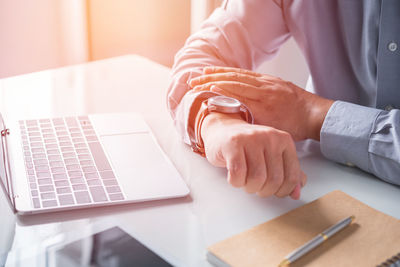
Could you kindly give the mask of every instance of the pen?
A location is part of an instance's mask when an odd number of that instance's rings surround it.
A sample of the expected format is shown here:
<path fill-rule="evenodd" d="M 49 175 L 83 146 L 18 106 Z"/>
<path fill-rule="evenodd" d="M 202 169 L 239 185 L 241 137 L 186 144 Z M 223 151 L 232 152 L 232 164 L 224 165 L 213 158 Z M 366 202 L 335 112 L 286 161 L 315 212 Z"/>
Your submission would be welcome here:
<path fill-rule="evenodd" d="M 306 243 L 302 246 L 298 248 L 294 251 L 286 256 L 283 261 L 279 264 L 279 267 L 287 266 L 289 265 L 318 246 L 328 239 L 329 238 L 353 222 L 355 218 L 355 216 L 351 216 L 349 217 L 344 219 L 340 221 L 336 224 L 332 226 L 315 237 Z"/>

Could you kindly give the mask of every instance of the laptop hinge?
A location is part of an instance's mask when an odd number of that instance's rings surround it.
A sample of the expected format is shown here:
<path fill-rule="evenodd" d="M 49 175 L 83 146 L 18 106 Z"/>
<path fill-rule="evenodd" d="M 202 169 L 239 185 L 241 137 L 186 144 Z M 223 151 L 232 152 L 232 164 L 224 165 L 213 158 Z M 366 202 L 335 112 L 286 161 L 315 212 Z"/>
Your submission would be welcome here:
<path fill-rule="evenodd" d="M 5 170 L 4 169 L 6 184 L 4 184 L 3 179 L 0 179 L 1 183 L 3 186 L 3 188 L 7 194 L 9 202 L 12 208 L 14 213 L 16 213 L 15 195 L 14 192 L 11 174 L 11 170 L 8 155 L 7 137 L 10 133 L 10 130 L 6 128 L 6 129 L 1 130 L 1 138 L 2 154 L 3 162 Z"/>

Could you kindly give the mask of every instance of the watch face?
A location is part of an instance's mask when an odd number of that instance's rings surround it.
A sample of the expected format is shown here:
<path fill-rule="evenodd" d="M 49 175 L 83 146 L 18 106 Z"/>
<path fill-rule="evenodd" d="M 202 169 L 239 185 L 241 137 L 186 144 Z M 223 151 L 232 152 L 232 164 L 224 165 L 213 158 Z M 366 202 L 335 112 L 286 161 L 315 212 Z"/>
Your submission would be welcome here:
<path fill-rule="evenodd" d="M 223 96 L 215 96 L 208 99 L 208 106 L 210 110 L 219 112 L 228 113 L 236 113 L 240 112 L 241 102 L 234 98 Z"/>

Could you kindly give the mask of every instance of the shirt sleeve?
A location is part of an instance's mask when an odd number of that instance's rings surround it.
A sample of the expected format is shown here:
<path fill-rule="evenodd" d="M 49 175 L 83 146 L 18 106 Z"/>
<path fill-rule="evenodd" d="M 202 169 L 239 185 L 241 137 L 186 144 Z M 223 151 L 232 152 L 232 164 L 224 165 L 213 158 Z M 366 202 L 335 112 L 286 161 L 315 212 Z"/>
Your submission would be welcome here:
<path fill-rule="evenodd" d="M 194 119 L 192 114 L 198 114 L 191 109 L 196 101 L 215 95 L 210 92 L 193 93 L 188 85 L 190 79 L 201 75 L 204 67 L 209 66 L 227 66 L 248 69 L 255 69 L 258 65 L 274 56 L 280 47 L 290 36 L 284 20 L 281 5 L 276 1 L 252 0 L 237 0 L 235 1 L 225 1 L 221 8 L 217 8 L 213 13 L 203 24 L 200 30 L 188 38 L 183 48 L 176 54 L 172 74 L 172 78 L 167 91 L 167 101 L 168 109 L 174 121 L 175 126 L 185 143 L 190 144 L 189 132 L 191 123 Z"/>
<path fill-rule="evenodd" d="M 325 157 L 335 161 L 341 163 L 351 166 L 356 166 L 390 183 L 400 185 L 400 110 L 394 109 L 390 111 L 386 111 L 362 106 L 340 101 L 336 101 L 329 110 L 322 127 L 320 136 L 321 146 L 321 150 Z"/>

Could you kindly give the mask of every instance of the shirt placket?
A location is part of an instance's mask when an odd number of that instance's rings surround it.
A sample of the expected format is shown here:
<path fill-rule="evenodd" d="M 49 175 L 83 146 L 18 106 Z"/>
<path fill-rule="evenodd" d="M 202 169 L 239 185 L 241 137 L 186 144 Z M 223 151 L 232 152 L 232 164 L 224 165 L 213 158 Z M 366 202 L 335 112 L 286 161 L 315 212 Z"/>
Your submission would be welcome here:
<path fill-rule="evenodd" d="M 376 107 L 380 109 L 390 110 L 394 108 L 400 108 L 400 0 L 382 0 L 381 5 L 381 12 L 379 30 L 378 57 L 377 60 L 377 90 Z"/>

